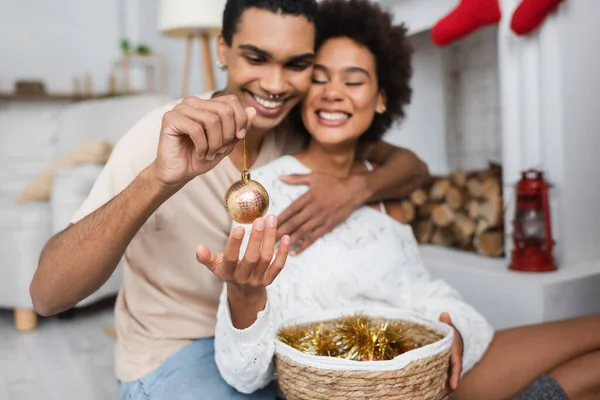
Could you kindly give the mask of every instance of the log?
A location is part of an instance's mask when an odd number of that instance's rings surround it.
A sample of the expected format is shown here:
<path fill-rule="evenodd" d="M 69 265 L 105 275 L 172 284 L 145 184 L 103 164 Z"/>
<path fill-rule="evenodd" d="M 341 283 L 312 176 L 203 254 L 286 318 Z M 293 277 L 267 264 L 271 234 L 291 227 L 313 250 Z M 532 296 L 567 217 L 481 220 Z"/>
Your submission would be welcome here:
<path fill-rule="evenodd" d="M 476 228 L 475 235 L 479 235 L 484 232 L 492 228 L 491 224 L 486 220 L 484 219 L 480 219 L 477 224 Z"/>
<path fill-rule="evenodd" d="M 415 236 L 419 244 L 420 243 L 429 243 L 431 239 L 434 230 L 433 225 L 430 220 L 420 220 L 415 223 L 413 228 Z"/>
<path fill-rule="evenodd" d="M 454 221 L 456 214 L 447 204 L 443 203 L 442 204 L 436 205 L 432 212 L 431 218 L 434 224 L 439 227 L 446 227 L 450 225 Z"/>
<path fill-rule="evenodd" d="M 431 217 L 433 210 L 437 205 L 436 203 L 427 203 L 422 206 L 418 207 L 417 212 L 418 217 L 424 219 L 428 219 Z"/>
<path fill-rule="evenodd" d="M 452 186 L 447 191 L 445 197 L 445 202 L 449 205 L 452 210 L 458 210 L 462 208 L 466 201 L 468 197 L 468 193 L 463 189 L 458 187 Z"/>
<path fill-rule="evenodd" d="M 410 200 L 413 204 L 417 206 L 421 206 L 425 204 L 427 202 L 428 198 L 427 193 L 426 191 L 422 189 L 418 189 L 418 190 L 413 191 L 410 196 Z"/>
<path fill-rule="evenodd" d="M 466 211 L 470 219 L 477 220 L 480 216 L 480 205 L 479 201 L 475 200 L 471 200 L 469 201 L 468 201 L 465 207 Z"/>
<path fill-rule="evenodd" d="M 403 211 L 405 218 L 405 223 L 410 223 L 414 220 L 415 216 L 415 206 L 409 201 L 404 201 L 401 203 L 401 207 Z"/>
<path fill-rule="evenodd" d="M 467 188 L 469 195 L 473 198 L 479 198 L 482 196 L 483 190 L 482 184 L 480 180 L 476 177 L 472 177 L 467 180 Z"/>
<path fill-rule="evenodd" d="M 474 245 L 478 253 L 488 257 L 497 257 L 501 256 L 504 252 L 504 231 L 496 229 L 492 229 L 483 232 L 475 237 Z"/>
<path fill-rule="evenodd" d="M 452 246 L 454 242 L 454 236 L 451 229 L 447 228 L 436 228 L 433 233 L 430 242 L 433 244 L 442 246 L 447 247 Z"/>
<path fill-rule="evenodd" d="M 480 208 L 480 217 L 487 221 L 490 227 L 503 226 L 503 210 L 502 199 L 499 197 L 494 197 L 482 202 Z"/>
<path fill-rule="evenodd" d="M 462 188 L 466 187 L 466 186 L 468 175 L 467 171 L 459 170 L 451 173 L 450 178 L 451 184 L 457 187 Z"/>
<path fill-rule="evenodd" d="M 487 176 L 482 182 L 482 194 L 483 198 L 490 200 L 494 199 L 497 197 L 501 197 L 501 185 L 498 177 L 492 176 Z"/>
<path fill-rule="evenodd" d="M 467 216 L 463 214 L 457 214 L 454 223 L 454 228 L 458 236 L 464 239 L 471 239 L 471 238 L 475 232 L 477 227 L 477 223 L 473 220 Z"/>
<path fill-rule="evenodd" d="M 464 250 L 473 250 L 473 235 L 476 229 L 476 222 L 468 217 L 467 215 L 462 214 L 458 214 L 454 222 L 453 226 L 456 237 L 457 246 Z"/>
<path fill-rule="evenodd" d="M 431 200 L 437 201 L 441 201 L 444 197 L 447 191 L 450 186 L 450 180 L 446 178 L 440 178 L 435 181 L 430 190 L 430 194 L 429 195 Z"/>

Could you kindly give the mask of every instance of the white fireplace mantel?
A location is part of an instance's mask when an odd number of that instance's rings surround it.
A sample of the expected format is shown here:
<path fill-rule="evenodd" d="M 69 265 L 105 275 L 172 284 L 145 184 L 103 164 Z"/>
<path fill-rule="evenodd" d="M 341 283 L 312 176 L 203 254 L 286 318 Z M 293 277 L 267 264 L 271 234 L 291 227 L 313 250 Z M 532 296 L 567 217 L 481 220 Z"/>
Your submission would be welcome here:
<path fill-rule="evenodd" d="M 569 317 L 584 313 L 600 312 L 600 218 L 597 206 L 600 202 L 600 188 L 597 177 L 600 170 L 600 73 L 600 54 L 597 49 L 600 32 L 597 16 L 600 12 L 600 2 L 593 0 L 566 1 L 560 5 L 558 11 L 549 16 L 538 30 L 525 37 L 518 37 L 510 29 L 510 17 L 521 0 L 500 0 L 503 17 L 497 29 L 497 40 L 499 112 L 503 170 L 507 259 L 491 260 L 453 250 L 424 246 L 424 257 L 433 274 L 448 281 L 489 317 L 497 328 Z M 447 143 L 445 138 L 446 114 L 444 108 L 443 50 L 432 45 L 427 31 L 441 18 L 458 4 L 458 0 L 377 0 L 386 8 L 394 13 L 396 23 L 405 22 L 416 43 L 414 99 L 403 127 L 393 134 L 390 141 L 396 144 L 414 143 L 422 146 L 436 172 L 443 172 L 445 162 L 437 162 Z M 515 200 L 514 186 L 522 171 L 530 168 L 541 169 L 553 186 L 551 190 L 552 231 L 556 242 L 555 254 L 559 268 L 558 272 L 532 275 L 512 272 L 507 269 L 512 243 L 510 237 Z M 426 138 L 403 140 L 409 136 Z"/>
<path fill-rule="evenodd" d="M 596 171 L 600 170 L 600 158 L 595 154 L 599 150 L 600 104 L 596 98 L 600 90 L 600 55 L 597 51 L 596 44 L 600 35 L 600 26 L 595 19 L 600 12 L 600 3 L 595 0 L 568 1 L 561 4 L 558 12 L 550 15 L 538 30 L 525 37 L 518 37 L 510 29 L 510 17 L 521 0 L 500 0 L 503 17 L 498 29 L 497 40 L 500 106 L 499 115 L 501 128 L 506 214 L 506 226 L 510 228 L 514 210 L 514 186 L 520 177 L 520 172 L 530 168 L 541 168 L 554 186 L 551 192 L 552 228 L 557 243 L 556 256 L 560 265 L 565 266 L 600 259 L 600 213 L 596 212 L 595 205 L 600 203 L 600 189 L 596 184 Z M 431 122 L 425 124 L 417 119 L 444 119 L 443 102 L 438 99 L 444 96 L 443 82 L 432 72 L 442 68 L 433 65 L 443 57 L 430 50 L 425 58 L 421 58 L 415 68 L 415 75 L 430 74 L 426 79 L 434 81 L 425 88 L 429 93 L 426 101 L 413 105 L 406 122 L 413 134 L 426 135 L 432 131 Z M 394 13 L 396 23 L 405 22 L 413 35 L 427 31 L 442 17 L 458 4 L 458 0 L 377 0 L 386 8 Z M 440 146 L 447 146 L 445 141 L 436 131 L 434 140 Z M 415 104 L 423 95 L 422 87 L 415 89 Z M 429 41 L 429 37 L 421 36 L 417 42 Z M 507 239 L 512 233 L 507 228 Z"/>

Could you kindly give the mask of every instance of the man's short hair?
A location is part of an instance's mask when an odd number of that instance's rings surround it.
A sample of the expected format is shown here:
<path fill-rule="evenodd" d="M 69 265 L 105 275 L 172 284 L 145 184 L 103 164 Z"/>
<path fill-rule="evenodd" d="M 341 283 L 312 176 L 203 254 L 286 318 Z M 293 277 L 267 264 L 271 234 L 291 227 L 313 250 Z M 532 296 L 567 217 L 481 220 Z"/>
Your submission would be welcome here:
<path fill-rule="evenodd" d="M 233 37 L 236 32 L 239 22 L 244 12 L 249 9 L 254 8 L 284 15 L 289 15 L 303 17 L 317 26 L 318 8 L 316 0 L 228 0 L 223 13 L 222 30 L 223 39 L 228 46 L 231 46 Z"/>

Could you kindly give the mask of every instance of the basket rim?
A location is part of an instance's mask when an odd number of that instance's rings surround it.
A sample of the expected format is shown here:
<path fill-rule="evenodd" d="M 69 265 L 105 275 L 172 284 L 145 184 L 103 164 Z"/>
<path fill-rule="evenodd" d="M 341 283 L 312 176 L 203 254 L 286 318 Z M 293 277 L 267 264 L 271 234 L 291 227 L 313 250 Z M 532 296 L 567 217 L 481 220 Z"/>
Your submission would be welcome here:
<path fill-rule="evenodd" d="M 397 370 L 416 360 L 433 356 L 451 348 L 453 342 L 454 332 L 451 326 L 438 321 L 423 318 L 411 310 L 374 307 L 366 308 L 342 308 L 326 310 L 318 313 L 307 314 L 287 320 L 280 324 L 280 328 L 288 325 L 308 323 L 338 318 L 344 316 L 360 313 L 372 318 L 399 319 L 424 325 L 441 332 L 445 336 L 436 342 L 406 352 L 391 360 L 365 361 L 359 361 L 333 357 L 317 356 L 304 353 L 276 339 L 275 344 L 275 353 L 299 363 L 318 369 L 326 369 L 338 371 L 390 371 Z"/>

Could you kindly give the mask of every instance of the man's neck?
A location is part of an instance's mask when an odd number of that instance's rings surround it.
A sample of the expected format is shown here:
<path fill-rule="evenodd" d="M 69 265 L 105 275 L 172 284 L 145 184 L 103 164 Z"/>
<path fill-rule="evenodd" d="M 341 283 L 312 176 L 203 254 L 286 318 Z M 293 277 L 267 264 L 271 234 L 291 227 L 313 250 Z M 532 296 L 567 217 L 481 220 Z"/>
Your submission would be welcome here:
<path fill-rule="evenodd" d="M 356 143 L 351 143 L 346 145 L 324 146 L 318 143 L 314 140 L 311 140 L 307 148 L 296 155 L 296 158 L 314 172 L 323 173 L 339 177 L 349 177 L 356 162 L 355 151 L 356 153 Z"/>

